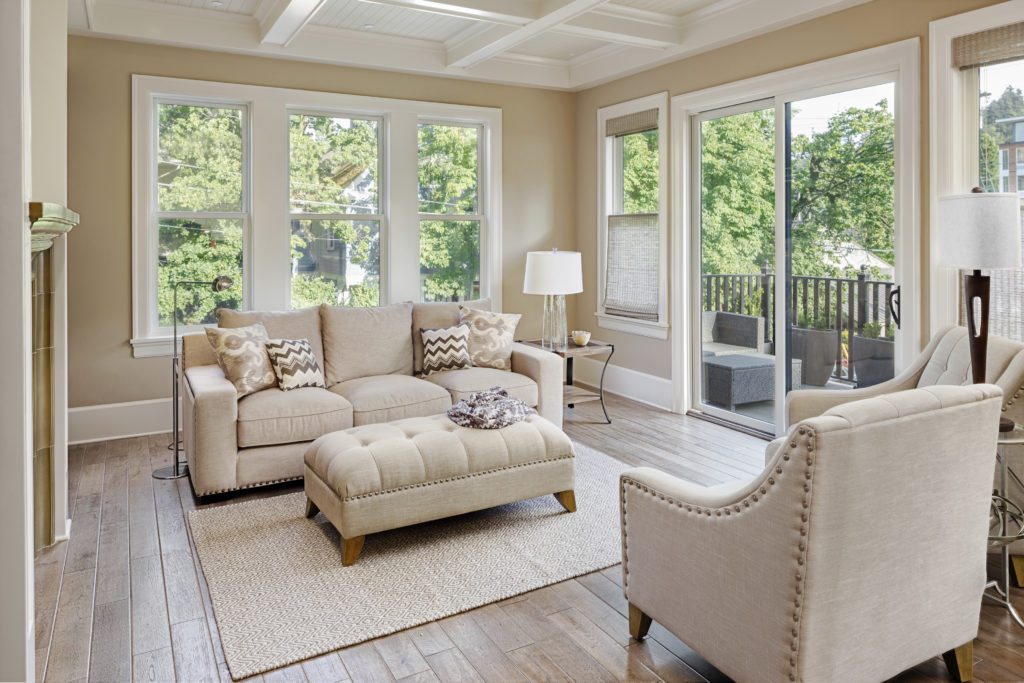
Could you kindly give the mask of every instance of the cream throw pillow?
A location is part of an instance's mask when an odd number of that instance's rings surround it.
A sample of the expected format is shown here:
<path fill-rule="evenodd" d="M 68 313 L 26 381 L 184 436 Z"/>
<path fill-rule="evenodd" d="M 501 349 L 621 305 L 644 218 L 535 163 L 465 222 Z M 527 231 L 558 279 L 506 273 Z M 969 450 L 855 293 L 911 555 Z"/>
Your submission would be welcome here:
<path fill-rule="evenodd" d="M 469 327 L 469 352 L 474 366 L 511 371 L 511 355 L 515 329 L 522 315 L 497 313 L 470 308 L 460 307 L 460 322 Z"/>
<path fill-rule="evenodd" d="M 218 362 L 225 376 L 235 387 L 239 398 L 261 390 L 277 386 L 277 380 L 265 345 L 268 340 L 268 334 L 263 324 L 259 323 L 245 327 L 229 328 L 206 328 L 206 334 L 218 358 Z"/>

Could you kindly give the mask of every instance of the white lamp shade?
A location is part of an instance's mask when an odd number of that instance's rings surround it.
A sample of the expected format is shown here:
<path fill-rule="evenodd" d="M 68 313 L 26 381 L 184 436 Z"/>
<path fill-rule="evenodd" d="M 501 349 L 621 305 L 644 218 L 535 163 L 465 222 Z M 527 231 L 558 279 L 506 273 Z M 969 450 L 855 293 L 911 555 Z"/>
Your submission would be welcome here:
<path fill-rule="evenodd" d="M 938 265 L 962 269 L 981 270 L 1020 268 L 1022 264 L 1021 247 L 1021 224 L 1020 201 L 1018 195 L 1011 193 L 972 193 L 942 197 L 938 200 L 937 233 L 935 237 L 938 250 Z"/>
<path fill-rule="evenodd" d="M 583 292 L 581 256 L 581 252 L 554 251 L 528 252 L 526 262 L 523 290 L 524 294 L 547 295 L 565 295 Z"/>

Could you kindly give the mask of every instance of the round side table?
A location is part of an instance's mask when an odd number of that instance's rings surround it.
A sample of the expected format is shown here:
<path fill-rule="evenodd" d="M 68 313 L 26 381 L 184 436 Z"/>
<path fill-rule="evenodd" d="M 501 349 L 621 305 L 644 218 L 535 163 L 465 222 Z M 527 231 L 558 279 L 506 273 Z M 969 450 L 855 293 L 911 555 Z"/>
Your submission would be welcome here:
<path fill-rule="evenodd" d="M 1011 583 L 1009 546 L 1016 541 L 1024 539 L 1024 510 L 1020 505 L 1007 497 L 1008 470 L 1008 449 L 1024 446 L 1024 425 L 1013 425 L 1011 429 L 1006 430 L 1001 426 L 998 442 L 997 457 L 999 468 L 999 481 L 992 497 L 990 523 L 989 548 L 999 548 L 1002 579 L 988 581 L 983 596 L 1006 608 L 1017 625 L 1024 629 L 1024 620 L 1010 601 L 1010 587 Z"/>

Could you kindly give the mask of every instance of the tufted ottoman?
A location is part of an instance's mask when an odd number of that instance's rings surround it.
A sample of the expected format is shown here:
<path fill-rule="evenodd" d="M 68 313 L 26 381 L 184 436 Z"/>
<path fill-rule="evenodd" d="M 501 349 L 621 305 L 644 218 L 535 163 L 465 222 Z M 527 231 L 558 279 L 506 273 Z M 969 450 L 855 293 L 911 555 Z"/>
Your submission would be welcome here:
<path fill-rule="evenodd" d="M 361 426 L 324 435 L 312 443 L 304 455 L 307 518 L 321 511 L 340 533 L 343 566 L 352 565 L 360 555 L 365 535 L 554 493 L 566 511 L 575 512 L 574 479 L 574 453 L 569 438 L 553 424 L 536 415 L 500 430 L 460 428 L 443 414 Z"/>

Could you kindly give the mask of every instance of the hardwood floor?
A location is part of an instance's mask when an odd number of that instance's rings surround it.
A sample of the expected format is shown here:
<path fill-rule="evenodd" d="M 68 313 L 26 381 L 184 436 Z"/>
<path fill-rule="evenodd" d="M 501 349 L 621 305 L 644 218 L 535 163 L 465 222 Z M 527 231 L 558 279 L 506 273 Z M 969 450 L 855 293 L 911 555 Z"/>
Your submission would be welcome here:
<path fill-rule="evenodd" d="M 220 505 L 301 490 L 301 484 L 289 484 L 198 502 L 187 480 L 152 480 L 151 469 L 170 464 L 169 434 L 74 447 L 69 457 L 70 507 L 73 518 L 72 539 L 41 551 L 36 558 L 37 679 L 49 681 L 230 681 L 206 585 L 185 521 L 186 512 L 198 506 Z M 619 567 L 615 567 L 254 677 L 265 682 L 374 681 L 727 681 L 726 677 L 656 623 L 644 643 L 630 642 Z M 568 413 L 565 428 L 572 438 L 634 465 L 651 465 L 706 486 L 760 473 L 765 442 L 697 419 L 674 415 L 613 397 L 608 402 L 613 425 L 600 424 L 600 406 L 589 402 Z M 976 681 L 1024 681 L 1024 631 L 1015 627 L 1003 610 L 987 605 L 982 609 L 981 630 L 975 645 Z M 939 657 L 897 677 L 900 682 L 950 680 Z M 1024 611 L 1024 592 L 1014 591 L 1017 604 Z"/>

